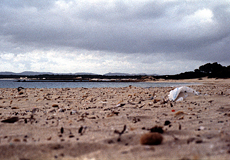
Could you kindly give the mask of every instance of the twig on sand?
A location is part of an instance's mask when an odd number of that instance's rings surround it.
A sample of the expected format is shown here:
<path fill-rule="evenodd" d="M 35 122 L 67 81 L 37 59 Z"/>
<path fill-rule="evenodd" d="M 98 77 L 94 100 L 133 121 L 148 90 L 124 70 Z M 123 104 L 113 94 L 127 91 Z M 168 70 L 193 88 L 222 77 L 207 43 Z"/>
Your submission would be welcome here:
<path fill-rule="evenodd" d="M 122 131 L 121 132 L 117 130 L 114 131 L 114 133 L 119 134 L 119 136 L 117 140 L 119 143 L 121 140 L 121 135 L 124 134 L 124 133 L 126 129 L 126 125 L 124 125 L 124 127 Z"/>

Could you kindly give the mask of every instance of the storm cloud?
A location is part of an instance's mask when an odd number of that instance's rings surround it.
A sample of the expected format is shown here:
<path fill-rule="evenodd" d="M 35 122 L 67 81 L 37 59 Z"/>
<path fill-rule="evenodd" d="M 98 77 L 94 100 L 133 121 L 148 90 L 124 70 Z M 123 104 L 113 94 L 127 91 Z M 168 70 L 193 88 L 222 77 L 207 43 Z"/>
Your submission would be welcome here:
<path fill-rule="evenodd" d="M 99 73 L 104 73 L 108 71 L 141 72 L 154 72 L 167 73 L 185 71 L 188 69 L 194 69 L 200 65 L 207 62 L 218 62 L 224 64 L 229 64 L 230 60 L 230 56 L 229 52 L 230 48 L 230 2 L 225 0 L 215 1 L 204 1 L 188 0 L 184 1 L 176 0 L 137 0 L 133 1 L 129 0 L 54 0 L 45 1 L 27 0 L 16 1 L 1 0 L 0 5 L 0 61 L 5 62 L 5 70 L 16 70 L 20 63 L 23 70 L 48 70 L 44 65 L 55 68 L 55 64 L 62 64 L 65 69 L 58 69 L 62 72 L 73 72 L 73 69 L 64 67 L 67 64 L 74 64 L 70 67 L 78 71 L 87 71 Z M 15 61 L 15 65 L 7 68 L 7 56 L 10 57 L 8 61 Z M 20 55 L 24 57 L 24 61 L 17 61 Z M 77 63 L 79 59 L 78 65 L 69 62 L 74 59 Z M 87 58 L 84 63 L 79 57 Z M 162 67 L 157 69 L 159 62 Z M 54 58 L 60 57 L 59 61 Z M 0 70 L 5 71 L 2 66 Z M 50 53 L 54 56 L 49 57 Z M 97 71 L 93 70 L 95 67 Z"/>

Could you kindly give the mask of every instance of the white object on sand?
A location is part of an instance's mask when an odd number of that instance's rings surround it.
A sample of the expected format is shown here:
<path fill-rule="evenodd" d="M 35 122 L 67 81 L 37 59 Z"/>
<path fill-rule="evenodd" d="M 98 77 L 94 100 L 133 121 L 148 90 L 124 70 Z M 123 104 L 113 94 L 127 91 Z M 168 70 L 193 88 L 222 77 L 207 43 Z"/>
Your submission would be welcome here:
<path fill-rule="evenodd" d="M 191 88 L 184 86 L 181 87 L 176 88 L 173 90 L 171 90 L 168 96 L 169 100 L 171 101 L 175 101 L 177 98 L 177 101 L 181 101 L 188 96 L 187 94 L 179 97 L 179 94 L 182 93 L 192 93 L 196 95 L 200 94 Z"/>

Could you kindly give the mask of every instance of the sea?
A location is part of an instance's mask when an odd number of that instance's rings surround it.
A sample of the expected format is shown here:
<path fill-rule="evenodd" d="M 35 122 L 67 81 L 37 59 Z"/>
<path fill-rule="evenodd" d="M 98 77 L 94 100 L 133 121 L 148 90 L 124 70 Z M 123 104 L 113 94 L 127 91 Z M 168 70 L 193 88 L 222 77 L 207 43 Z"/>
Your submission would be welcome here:
<path fill-rule="evenodd" d="M 156 87 L 175 87 L 189 85 L 193 85 L 196 83 L 181 83 L 161 82 L 72 82 L 74 81 L 66 82 L 67 81 L 63 82 L 59 81 L 55 82 L 54 81 L 36 82 L 18 82 L 17 80 L 13 79 L 0 79 L 0 88 L 16 88 L 20 87 L 27 88 L 98 88 L 113 87 L 115 88 L 132 86 L 145 88 Z"/>

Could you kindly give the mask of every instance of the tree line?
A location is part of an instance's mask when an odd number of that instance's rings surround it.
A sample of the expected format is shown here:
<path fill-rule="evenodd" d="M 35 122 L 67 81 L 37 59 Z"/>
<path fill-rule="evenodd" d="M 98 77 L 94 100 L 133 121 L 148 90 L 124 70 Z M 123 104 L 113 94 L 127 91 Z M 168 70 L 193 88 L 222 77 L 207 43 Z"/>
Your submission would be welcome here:
<path fill-rule="evenodd" d="M 213 62 L 215 63 L 209 63 L 202 65 L 197 69 L 193 70 L 195 71 L 186 72 L 174 75 L 170 75 L 160 76 L 161 78 L 168 79 L 183 79 L 200 78 L 204 77 L 213 78 L 230 78 L 230 65 L 228 66 L 221 66 L 223 65 L 216 63 L 218 62 Z"/>

